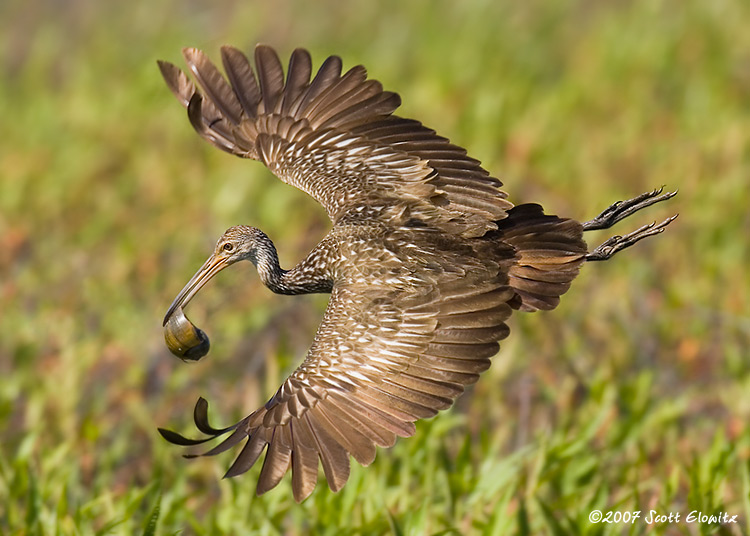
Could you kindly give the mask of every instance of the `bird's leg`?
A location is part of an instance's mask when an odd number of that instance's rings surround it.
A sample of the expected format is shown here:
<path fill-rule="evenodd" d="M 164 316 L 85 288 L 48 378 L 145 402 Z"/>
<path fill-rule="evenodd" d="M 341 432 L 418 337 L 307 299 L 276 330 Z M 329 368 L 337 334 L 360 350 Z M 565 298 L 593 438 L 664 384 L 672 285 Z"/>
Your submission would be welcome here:
<path fill-rule="evenodd" d="M 623 219 L 642 209 L 675 196 L 677 191 L 662 194 L 663 187 L 650 192 L 647 192 L 627 201 L 619 201 L 613 204 L 595 218 L 582 224 L 584 231 L 606 229 Z M 609 259 L 616 253 L 630 246 L 647 237 L 661 233 L 678 215 L 674 215 L 660 223 L 653 222 L 643 226 L 635 231 L 623 236 L 615 235 L 587 254 L 585 258 L 588 261 L 599 261 Z"/>
<path fill-rule="evenodd" d="M 633 245 L 644 238 L 661 233 L 666 227 L 670 223 L 678 216 L 674 215 L 658 224 L 655 222 L 645 225 L 635 231 L 623 236 L 616 235 L 610 238 L 586 255 L 586 261 L 597 261 L 606 260 L 612 257 L 615 253 Z"/>
<path fill-rule="evenodd" d="M 614 203 L 595 218 L 582 224 L 584 231 L 604 229 L 608 229 L 621 220 L 644 208 L 673 197 L 677 194 L 677 191 L 669 192 L 662 194 L 663 187 L 644 193 L 634 198 L 624 201 L 618 201 Z"/>

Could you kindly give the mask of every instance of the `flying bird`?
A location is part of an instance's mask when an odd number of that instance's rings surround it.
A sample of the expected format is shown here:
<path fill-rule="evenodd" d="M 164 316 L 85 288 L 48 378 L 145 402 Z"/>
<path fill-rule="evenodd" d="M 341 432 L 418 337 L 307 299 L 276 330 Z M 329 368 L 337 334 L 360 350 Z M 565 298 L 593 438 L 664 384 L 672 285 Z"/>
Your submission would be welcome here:
<path fill-rule="evenodd" d="M 262 162 L 281 180 L 306 192 L 325 208 L 333 227 L 305 259 L 290 270 L 281 269 L 273 241 L 257 228 L 241 225 L 226 230 L 210 257 L 177 296 L 163 319 L 170 350 L 187 359 L 198 359 L 208 351 L 208 337 L 187 321 L 182 309 L 211 278 L 225 268 L 244 259 L 253 263 L 263 283 L 277 294 L 331 293 L 327 309 L 307 356 L 266 404 L 235 424 L 218 430 L 208 423 L 206 401 L 200 398 L 193 417 L 205 439 L 190 439 L 169 430 L 159 429 L 166 440 L 179 445 L 196 445 L 229 433 L 219 445 L 201 455 L 214 455 L 246 442 L 225 476 L 236 476 L 250 469 L 266 449 L 257 487 L 258 495 L 274 488 L 291 468 L 294 499 L 301 502 L 316 488 L 320 463 L 330 489 L 337 492 L 349 478 L 350 456 L 365 467 L 374 460 L 377 446 L 390 448 L 398 437 L 413 436 L 416 422 L 447 408 L 487 368 L 509 330 L 506 322 L 513 311 L 553 310 L 585 262 L 603 260 L 647 237 L 660 233 L 676 216 L 610 239 L 590 251 L 582 236 L 587 230 L 604 229 L 639 210 L 674 196 L 661 188 L 613 205 L 587 223 L 545 214 L 540 204 L 511 204 L 497 179 L 461 148 L 415 120 L 393 115 L 401 101 L 357 65 L 342 75 L 342 60 L 335 55 L 326 59 L 313 78 L 310 53 L 300 48 L 292 52 L 286 75 L 274 49 L 260 45 L 255 50 L 255 69 L 240 50 L 227 46 L 220 49 L 225 76 L 199 49 L 187 48 L 182 51 L 194 82 L 171 62 L 158 62 L 169 88 L 187 110 L 190 123 L 203 138 L 228 153 Z"/>

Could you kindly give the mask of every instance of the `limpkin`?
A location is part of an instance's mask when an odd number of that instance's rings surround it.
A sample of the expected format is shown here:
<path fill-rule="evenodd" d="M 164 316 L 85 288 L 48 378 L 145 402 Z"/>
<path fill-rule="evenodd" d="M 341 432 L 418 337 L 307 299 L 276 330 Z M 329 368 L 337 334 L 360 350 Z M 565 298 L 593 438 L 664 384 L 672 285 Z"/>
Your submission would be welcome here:
<path fill-rule="evenodd" d="M 387 447 L 415 432 L 414 422 L 446 409 L 487 368 L 509 331 L 506 322 L 513 311 L 553 310 L 585 262 L 602 260 L 646 237 L 662 232 L 674 217 L 644 226 L 625 236 L 615 236 L 590 252 L 582 237 L 585 230 L 604 229 L 643 208 L 674 196 L 659 189 L 611 206 L 596 218 L 585 223 L 544 213 L 540 204 L 512 205 L 496 180 L 462 149 L 417 121 L 393 115 L 401 98 L 367 77 L 365 67 L 357 66 L 342 74 L 342 60 L 334 55 L 325 60 L 313 79 L 309 52 L 299 48 L 292 53 L 285 78 L 279 56 L 267 45 L 255 48 L 255 71 L 241 51 L 228 46 L 220 49 L 226 79 L 204 53 L 191 47 L 182 51 L 198 87 L 174 64 L 158 62 L 165 81 L 187 111 L 191 124 L 201 136 L 224 151 L 264 163 L 279 179 L 308 193 L 324 207 L 334 226 L 309 255 L 291 270 L 281 269 L 273 242 L 261 230 L 243 225 L 230 228 L 221 236 L 212 255 L 175 298 L 164 319 L 165 326 L 210 278 L 237 261 L 251 260 L 265 286 L 280 294 L 331 293 L 329 305 L 306 358 L 265 405 L 229 428 L 216 429 L 208 423 L 206 401 L 200 398 L 193 417 L 206 439 L 192 440 L 167 430 L 159 430 L 169 442 L 193 446 L 232 432 L 224 441 L 202 455 L 214 455 L 247 440 L 226 476 L 236 476 L 248 470 L 268 447 L 256 487 L 259 495 L 275 487 L 291 467 L 294 499 L 303 501 L 316 487 L 320 462 L 330 489 L 338 491 L 350 476 L 349 455 L 365 466 L 375 460 L 376 446 Z"/>

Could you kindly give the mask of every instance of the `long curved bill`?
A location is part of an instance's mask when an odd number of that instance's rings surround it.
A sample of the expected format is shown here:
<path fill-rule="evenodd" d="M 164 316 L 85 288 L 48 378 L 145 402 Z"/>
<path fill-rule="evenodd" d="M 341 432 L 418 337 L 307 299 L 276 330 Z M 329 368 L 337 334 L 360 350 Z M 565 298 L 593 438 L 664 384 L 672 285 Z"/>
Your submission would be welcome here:
<path fill-rule="evenodd" d="M 183 308 L 207 282 L 222 270 L 231 264 L 228 258 L 212 255 L 193 276 L 183 288 L 171 304 L 163 320 L 164 327 L 171 317 L 178 308 Z"/>

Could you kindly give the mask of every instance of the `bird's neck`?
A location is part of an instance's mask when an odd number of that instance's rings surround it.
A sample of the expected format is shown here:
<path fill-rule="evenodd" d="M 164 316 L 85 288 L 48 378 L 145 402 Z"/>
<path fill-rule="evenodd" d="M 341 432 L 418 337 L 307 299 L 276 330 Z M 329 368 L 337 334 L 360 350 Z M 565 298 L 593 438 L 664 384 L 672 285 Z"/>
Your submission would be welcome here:
<path fill-rule="evenodd" d="M 269 238 L 256 252 L 255 264 L 261 280 L 273 293 L 291 295 L 326 292 L 331 292 L 331 285 L 329 281 L 321 278 L 300 266 L 290 270 L 285 270 L 280 267 L 278 255 L 275 247 Z"/>

